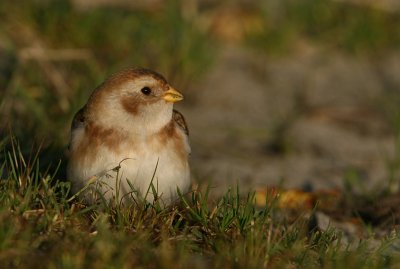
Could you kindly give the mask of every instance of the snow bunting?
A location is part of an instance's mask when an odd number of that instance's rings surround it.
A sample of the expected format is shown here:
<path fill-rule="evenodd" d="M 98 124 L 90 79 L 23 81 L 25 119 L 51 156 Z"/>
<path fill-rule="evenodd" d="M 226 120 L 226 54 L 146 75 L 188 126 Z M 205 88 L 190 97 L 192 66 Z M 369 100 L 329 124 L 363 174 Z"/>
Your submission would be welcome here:
<path fill-rule="evenodd" d="M 167 205 L 172 203 L 178 198 L 177 187 L 182 192 L 186 192 L 190 184 L 190 174 L 188 160 L 190 149 L 188 138 L 188 131 L 183 115 L 173 109 L 173 103 L 183 99 L 183 95 L 171 87 L 163 76 L 151 70 L 138 68 L 123 71 L 112 76 L 95 89 L 85 106 L 77 112 L 73 120 L 69 148 L 69 159 L 67 171 L 67 177 L 72 183 L 72 191 L 76 193 L 82 191 L 87 200 L 93 202 L 93 190 L 108 200 L 114 198 L 120 199 L 133 198 L 140 196 L 151 202 L 157 196 Z"/>

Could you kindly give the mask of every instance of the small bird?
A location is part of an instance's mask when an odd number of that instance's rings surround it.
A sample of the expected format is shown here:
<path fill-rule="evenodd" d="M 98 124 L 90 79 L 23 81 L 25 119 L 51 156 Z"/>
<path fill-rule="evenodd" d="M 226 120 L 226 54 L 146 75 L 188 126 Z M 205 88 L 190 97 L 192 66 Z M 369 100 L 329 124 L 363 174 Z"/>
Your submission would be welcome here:
<path fill-rule="evenodd" d="M 190 183 L 190 173 L 188 159 L 190 152 L 187 126 L 182 114 L 173 109 L 173 103 L 183 100 L 183 95 L 170 86 L 163 76 L 149 69 L 137 68 L 131 68 L 113 75 L 96 88 L 89 98 L 86 104 L 75 115 L 72 123 L 69 147 L 69 158 L 67 170 L 67 177 L 72 183 L 72 192 L 82 194 L 88 202 L 94 202 L 99 198 L 124 200 L 129 199 L 136 199 L 140 196 L 150 202 L 158 198 L 166 205 L 174 203 L 178 197 L 177 188 L 183 193 L 189 189 Z"/>

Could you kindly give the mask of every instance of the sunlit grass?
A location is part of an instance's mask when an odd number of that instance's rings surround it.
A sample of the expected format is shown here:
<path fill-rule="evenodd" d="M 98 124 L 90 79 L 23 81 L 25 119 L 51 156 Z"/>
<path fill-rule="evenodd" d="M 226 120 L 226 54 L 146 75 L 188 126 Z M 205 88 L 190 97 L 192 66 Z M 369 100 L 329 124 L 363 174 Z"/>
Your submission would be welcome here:
<path fill-rule="evenodd" d="M 182 196 L 178 204 L 164 208 L 148 202 L 122 205 L 116 201 L 95 205 L 88 205 L 71 195 L 68 182 L 61 181 L 53 175 L 39 169 L 39 155 L 33 154 L 31 158 L 25 158 L 19 149 L 17 143 L 13 142 L 12 150 L 4 153 L 9 157 L 1 164 L 3 177 L 0 182 L 0 261 L 3 266 L 23 268 L 65 268 L 110 267 L 114 268 L 131 267 L 163 267 L 186 268 L 190 266 L 196 268 L 210 267 L 227 268 L 237 267 L 244 268 L 284 268 L 291 266 L 302 268 L 341 268 L 350 264 L 355 268 L 390 268 L 399 262 L 399 258 L 394 250 L 399 239 L 396 233 L 386 236 L 378 245 L 369 243 L 369 238 L 351 244 L 342 241 L 342 232 L 333 228 L 323 231 L 309 225 L 313 219 L 301 214 L 287 218 L 285 211 L 277 206 L 276 195 L 266 195 L 265 206 L 259 207 L 255 202 L 254 193 L 241 194 L 239 189 L 229 189 L 221 198 L 210 198 L 210 187 L 203 190 L 195 190 L 187 196 Z"/>

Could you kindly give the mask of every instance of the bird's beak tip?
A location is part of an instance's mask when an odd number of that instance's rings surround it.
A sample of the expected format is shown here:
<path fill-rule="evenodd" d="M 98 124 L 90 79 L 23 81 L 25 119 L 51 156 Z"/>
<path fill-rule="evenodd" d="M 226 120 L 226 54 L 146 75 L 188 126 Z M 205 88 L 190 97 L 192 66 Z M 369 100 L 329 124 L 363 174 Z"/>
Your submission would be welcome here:
<path fill-rule="evenodd" d="M 173 102 L 171 103 L 177 102 L 183 100 L 183 95 L 179 92 L 173 88 L 172 87 L 168 87 L 170 88 L 164 93 L 163 99 L 168 102 Z"/>

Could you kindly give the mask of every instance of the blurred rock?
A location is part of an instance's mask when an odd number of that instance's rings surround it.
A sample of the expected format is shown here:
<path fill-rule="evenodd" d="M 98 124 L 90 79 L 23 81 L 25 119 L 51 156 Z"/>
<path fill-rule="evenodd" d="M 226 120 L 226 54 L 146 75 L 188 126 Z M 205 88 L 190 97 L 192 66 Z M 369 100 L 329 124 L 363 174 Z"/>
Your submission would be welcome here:
<path fill-rule="evenodd" d="M 327 231 L 330 229 L 334 229 L 341 233 L 340 242 L 342 246 L 347 247 L 353 248 L 357 247 L 358 241 L 360 237 L 365 237 L 366 233 L 363 228 L 362 223 L 356 221 L 356 219 L 352 220 L 342 221 L 337 221 L 333 219 L 329 216 L 321 212 L 316 212 L 315 215 L 318 228 L 322 231 Z"/>

